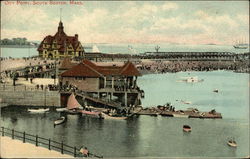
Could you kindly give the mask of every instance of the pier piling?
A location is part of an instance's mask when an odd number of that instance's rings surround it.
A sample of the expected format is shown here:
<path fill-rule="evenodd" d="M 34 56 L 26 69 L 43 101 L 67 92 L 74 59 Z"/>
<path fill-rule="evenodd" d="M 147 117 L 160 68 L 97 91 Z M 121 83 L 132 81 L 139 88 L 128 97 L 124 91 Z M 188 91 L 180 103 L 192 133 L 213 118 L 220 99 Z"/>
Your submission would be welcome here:
<path fill-rule="evenodd" d="M 25 130 L 23 133 L 23 143 L 25 143 Z"/>

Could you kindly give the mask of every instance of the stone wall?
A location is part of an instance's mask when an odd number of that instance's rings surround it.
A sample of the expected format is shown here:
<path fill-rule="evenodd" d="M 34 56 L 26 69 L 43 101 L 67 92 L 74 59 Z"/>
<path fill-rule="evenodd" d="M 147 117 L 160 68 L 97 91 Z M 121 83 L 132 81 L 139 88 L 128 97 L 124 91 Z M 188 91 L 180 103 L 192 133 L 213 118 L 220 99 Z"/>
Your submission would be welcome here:
<path fill-rule="evenodd" d="M 31 91 L 31 90 L 22 91 L 6 90 L 0 90 L 0 94 L 1 102 L 9 105 L 26 106 L 55 106 L 60 107 L 60 93 L 56 92 L 58 91 L 39 90 L 35 90 Z"/>

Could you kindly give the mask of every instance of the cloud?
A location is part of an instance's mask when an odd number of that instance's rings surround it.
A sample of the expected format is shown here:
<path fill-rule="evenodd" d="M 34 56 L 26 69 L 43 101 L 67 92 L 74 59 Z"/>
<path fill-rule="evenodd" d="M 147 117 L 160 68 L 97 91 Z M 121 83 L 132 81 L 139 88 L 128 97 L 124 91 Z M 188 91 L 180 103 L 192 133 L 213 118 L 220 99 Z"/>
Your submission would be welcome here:
<path fill-rule="evenodd" d="M 189 8 L 180 2 L 161 2 L 157 3 L 147 2 L 109 2 L 109 5 L 102 5 L 102 1 L 93 3 L 87 1 L 84 5 L 77 8 L 70 6 L 65 6 L 65 11 L 63 20 L 65 33 L 71 36 L 78 34 L 81 42 L 86 43 L 100 42 L 119 43 L 137 42 L 146 43 L 172 42 L 195 43 L 222 43 L 228 41 L 233 37 L 249 33 L 248 29 L 249 25 L 248 15 L 243 12 L 236 14 L 232 16 L 230 12 L 223 11 L 223 14 L 212 14 L 202 10 L 193 6 L 188 10 L 183 10 L 184 7 Z M 37 7 L 21 6 L 13 5 L 15 6 L 6 6 L 2 7 L 2 25 L 2 38 L 19 37 L 25 36 L 31 40 L 41 40 L 47 35 L 54 35 L 57 30 L 59 19 L 57 14 L 56 18 L 54 15 L 59 6 L 41 6 Z"/>
<path fill-rule="evenodd" d="M 2 8 L 2 14 L 1 19 L 3 23 L 2 22 L 2 27 L 14 28 L 18 27 L 24 29 L 22 30 L 29 29 L 34 29 L 38 27 L 39 26 L 41 27 L 45 25 L 49 22 L 49 18 L 45 11 L 40 8 L 33 7 L 29 7 L 29 8 L 18 5 L 12 5 L 8 6 L 4 5 L 0 8 Z"/>
<path fill-rule="evenodd" d="M 167 10 L 175 10 L 179 8 L 179 7 L 176 3 L 170 2 L 165 2 L 162 6 L 162 10 L 166 11 Z"/>

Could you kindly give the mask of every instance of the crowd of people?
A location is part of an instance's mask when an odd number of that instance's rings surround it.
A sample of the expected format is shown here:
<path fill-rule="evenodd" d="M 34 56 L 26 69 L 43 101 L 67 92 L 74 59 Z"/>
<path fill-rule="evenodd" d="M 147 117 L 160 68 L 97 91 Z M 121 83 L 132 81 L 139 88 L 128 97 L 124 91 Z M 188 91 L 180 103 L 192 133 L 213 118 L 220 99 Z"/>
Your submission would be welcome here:
<path fill-rule="evenodd" d="M 162 73 L 171 72 L 190 71 L 203 71 L 224 70 L 232 70 L 236 72 L 249 72 L 249 62 L 243 61 L 236 61 L 238 62 L 230 61 L 222 61 L 224 62 L 218 61 L 152 61 L 154 62 L 142 63 L 136 66 L 142 72 L 142 74 L 153 73 Z"/>

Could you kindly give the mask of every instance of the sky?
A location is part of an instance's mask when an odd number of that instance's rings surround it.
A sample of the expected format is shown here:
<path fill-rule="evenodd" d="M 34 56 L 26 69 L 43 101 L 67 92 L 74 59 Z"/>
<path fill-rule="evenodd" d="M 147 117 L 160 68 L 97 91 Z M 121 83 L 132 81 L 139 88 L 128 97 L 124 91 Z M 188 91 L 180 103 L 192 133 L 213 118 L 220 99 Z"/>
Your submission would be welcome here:
<path fill-rule="evenodd" d="M 70 4 L 69 1 L 57 1 L 57 4 L 46 1 L 39 1 L 39 4 L 32 1 L 25 3 L 25 1 L 1 1 L 1 39 L 6 38 L 25 37 L 29 40 L 42 41 L 45 36 L 55 34 L 60 20 L 60 8 L 62 8 L 61 17 L 64 27 L 65 33 L 70 36 L 79 35 L 79 40 L 83 43 L 167 43 L 190 44 L 215 44 L 228 45 L 233 44 L 237 41 L 249 42 L 249 1 L 119 1 L 81 1 L 80 4 Z"/>

